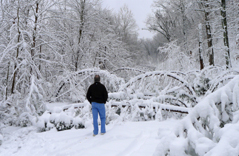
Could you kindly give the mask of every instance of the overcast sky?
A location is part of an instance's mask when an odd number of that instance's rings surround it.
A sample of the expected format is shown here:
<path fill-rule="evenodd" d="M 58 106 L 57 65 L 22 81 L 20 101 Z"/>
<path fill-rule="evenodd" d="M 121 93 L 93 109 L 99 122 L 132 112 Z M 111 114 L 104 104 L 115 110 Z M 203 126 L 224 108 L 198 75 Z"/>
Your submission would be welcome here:
<path fill-rule="evenodd" d="M 103 2 L 103 7 L 106 8 L 113 10 L 114 12 L 118 12 L 121 7 L 125 4 L 128 5 L 129 8 L 132 12 L 139 28 L 139 37 L 142 38 L 152 38 L 153 34 L 146 30 L 141 30 L 146 27 L 145 24 L 146 19 L 149 14 L 152 14 L 152 9 L 151 5 L 152 5 L 154 0 L 102 0 Z"/>

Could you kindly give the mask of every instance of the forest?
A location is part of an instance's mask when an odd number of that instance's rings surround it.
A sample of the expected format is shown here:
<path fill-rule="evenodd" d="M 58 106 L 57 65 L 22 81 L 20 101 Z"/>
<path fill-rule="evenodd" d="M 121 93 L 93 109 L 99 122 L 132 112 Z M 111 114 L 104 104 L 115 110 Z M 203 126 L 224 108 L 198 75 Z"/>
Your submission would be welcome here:
<path fill-rule="evenodd" d="M 161 144 L 167 139 L 167 145 L 157 147 L 154 155 L 167 156 L 174 156 L 180 151 L 180 155 L 211 156 L 239 155 L 238 127 L 239 111 L 239 0 L 155 0 L 153 4 L 154 12 L 145 21 L 147 30 L 155 33 L 153 38 L 139 38 L 137 25 L 131 10 L 125 5 L 117 12 L 102 7 L 102 0 L 0 0 L 0 156 L 1 154 L 1 147 L 7 139 L 4 133 L 5 128 L 11 126 L 23 128 L 28 127 L 37 127 L 37 132 L 45 132 L 55 128 L 59 131 L 68 130 L 73 128 L 80 129 L 87 127 L 87 122 L 92 120 L 91 107 L 85 96 L 88 88 L 93 81 L 95 74 L 99 74 L 109 93 L 109 97 L 106 106 L 107 124 L 129 121 L 139 122 L 148 121 L 166 121 L 172 118 L 179 120 L 173 132 L 167 135 L 159 134 Z M 235 130 L 237 141 L 227 138 L 231 129 Z M 63 108 L 56 110 L 49 108 L 56 103 L 65 103 Z"/>

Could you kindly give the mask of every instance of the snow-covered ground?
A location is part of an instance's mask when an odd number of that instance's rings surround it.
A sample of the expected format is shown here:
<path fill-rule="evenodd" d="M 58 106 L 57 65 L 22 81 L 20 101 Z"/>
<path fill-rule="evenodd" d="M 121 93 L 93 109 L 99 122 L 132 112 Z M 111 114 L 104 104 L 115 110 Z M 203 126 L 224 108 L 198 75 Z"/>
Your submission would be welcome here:
<path fill-rule="evenodd" d="M 46 132 L 37 133 L 35 128 L 20 128 L 8 127 L 2 130 L 5 135 L 3 144 L 0 147 L 0 155 L 3 156 L 71 156 L 97 156 L 101 155 L 108 156 L 125 156 L 129 155 L 136 156 L 149 156 L 154 154 L 157 148 L 159 142 L 158 131 L 170 131 L 171 126 L 178 120 L 168 120 L 163 122 L 154 121 L 140 122 L 121 122 L 110 124 L 106 126 L 108 132 L 104 135 L 98 135 L 94 137 L 92 135 L 93 126 L 89 126 L 84 129 L 75 129 L 57 132 L 56 128 Z"/>

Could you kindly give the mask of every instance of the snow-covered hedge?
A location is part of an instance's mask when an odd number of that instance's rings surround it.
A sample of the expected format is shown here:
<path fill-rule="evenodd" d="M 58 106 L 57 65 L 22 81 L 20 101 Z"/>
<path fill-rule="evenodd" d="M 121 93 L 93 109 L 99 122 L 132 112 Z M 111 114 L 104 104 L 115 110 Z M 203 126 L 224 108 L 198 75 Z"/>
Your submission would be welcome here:
<path fill-rule="evenodd" d="M 224 155 L 237 156 L 239 153 L 239 87 L 239 76 L 237 76 L 225 86 L 210 94 L 201 101 L 190 111 L 188 115 L 177 123 L 173 129 L 173 133 L 163 132 L 165 131 L 159 131 L 160 142 L 156 151 L 155 155 L 164 155 L 177 156 L 175 155 L 186 156 L 192 155 L 199 156 L 226 156 Z"/>
<path fill-rule="evenodd" d="M 47 111 L 41 116 L 39 118 L 37 125 L 39 131 L 45 131 L 55 128 L 59 131 L 68 130 L 72 128 L 78 129 L 83 128 L 85 128 L 85 123 L 88 119 L 89 113 L 89 109 L 85 104 L 85 107 L 81 107 L 75 108 L 75 105 L 74 105 L 64 109 L 58 108 L 60 109 L 55 109 L 52 111 L 51 112 Z"/>
<path fill-rule="evenodd" d="M 45 112 L 40 118 L 37 125 L 39 131 L 46 131 L 51 129 L 55 127 L 58 131 L 68 130 L 74 127 L 74 128 L 78 129 L 80 128 L 84 128 L 84 120 L 79 117 L 74 117 L 67 114 L 66 112 L 54 113 Z"/>

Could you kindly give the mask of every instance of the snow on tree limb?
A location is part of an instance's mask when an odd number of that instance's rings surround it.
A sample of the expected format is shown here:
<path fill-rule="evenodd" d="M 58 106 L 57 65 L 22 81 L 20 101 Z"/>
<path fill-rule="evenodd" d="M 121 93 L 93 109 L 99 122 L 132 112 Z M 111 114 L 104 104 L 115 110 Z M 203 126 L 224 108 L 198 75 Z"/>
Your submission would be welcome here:
<path fill-rule="evenodd" d="M 152 107 L 154 109 L 160 109 L 171 112 L 175 112 L 179 113 L 188 114 L 188 113 L 190 109 L 183 107 L 169 105 L 163 104 L 157 102 L 143 101 L 146 103 L 137 104 L 137 107 L 143 109 L 141 108 Z M 110 101 L 110 106 L 113 107 L 123 107 L 123 108 L 127 106 L 130 107 L 134 107 L 132 106 L 136 104 L 130 104 L 133 103 L 129 101 L 129 102 L 121 104 L 123 103 L 121 103 L 112 101 L 111 103 Z"/>
<path fill-rule="evenodd" d="M 120 92 L 121 91 L 127 88 L 133 84 L 134 83 L 148 77 L 157 76 L 166 76 L 174 79 L 180 82 L 181 83 L 188 89 L 189 93 L 193 95 L 194 97 L 195 95 L 195 93 L 193 89 L 189 86 L 187 81 L 186 81 L 181 77 L 173 73 L 160 71 L 156 71 L 154 72 L 148 72 L 144 74 L 139 75 L 133 78 L 128 82 L 120 88 Z"/>
<path fill-rule="evenodd" d="M 89 68 L 91 69 L 86 69 L 74 72 L 75 73 L 66 74 L 66 78 L 65 76 L 62 80 L 63 82 L 59 88 L 55 96 L 57 98 L 58 98 L 72 91 L 75 88 L 71 88 L 66 91 L 60 95 L 59 94 L 61 91 L 63 87 L 66 83 L 70 83 L 70 81 L 74 81 L 75 85 L 76 86 L 83 85 L 81 84 L 85 81 L 89 81 L 91 80 L 90 77 L 92 77 L 96 74 L 99 74 L 100 76 L 104 76 L 104 78 L 102 78 L 102 81 L 108 81 L 106 85 L 110 86 L 115 90 L 119 90 L 117 89 L 122 82 L 124 82 L 124 80 L 109 72 L 105 70 L 101 70 L 96 68 Z M 75 77 L 76 80 L 73 79 L 73 77 Z M 93 83 L 93 82 L 94 81 L 90 82 Z M 80 79 L 79 77 L 80 75 Z M 86 77 L 83 77 L 84 76 Z"/>
<path fill-rule="evenodd" d="M 239 71 L 235 70 L 228 70 L 224 72 L 221 73 L 223 74 L 220 74 L 215 78 L 211 81 L 213 81 L 211 87 L 209 88 L 209 92 L 207 94 L 211 93 L 212 92 L 213 92 L 218 88 L 219 84 L 226 82 L 229 80 L 233 79 L 235 76 L 239 74 Z"/>
<path fill-rule="evenodd" d="M 112 73 L 113 73 L 124 70 L 132 71 L 136 72 L 145 73 L 145 71 L 137 69 L 126 67 L 121 67 L 123 68 L 119 68 L 113 71 Z"/>

